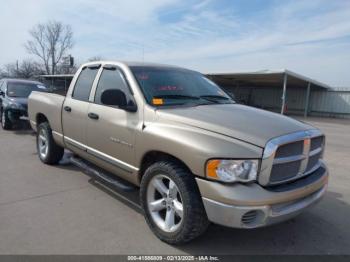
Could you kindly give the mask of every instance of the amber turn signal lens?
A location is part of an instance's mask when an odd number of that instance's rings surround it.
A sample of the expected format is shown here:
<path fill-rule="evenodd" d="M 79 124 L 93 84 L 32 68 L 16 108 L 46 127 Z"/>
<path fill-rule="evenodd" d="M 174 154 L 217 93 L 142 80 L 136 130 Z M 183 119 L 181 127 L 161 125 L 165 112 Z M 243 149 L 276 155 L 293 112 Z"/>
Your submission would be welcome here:
<path fill-rule="evenodd" d="M 155 98 L 153 98 L 152 101 L 153 104 L 156 105 L 163 105 L 163 99 Z"/>
<path fill-rule="evenodd" d="M 208 161 L 207 165 L 207 169 L 206 171 L 207 177 L 214 178 L 214 179 L 218 179 L 218 177 L 216 171 L 217 168 L 220 163 L 220 160 L 212 160 Z"/>

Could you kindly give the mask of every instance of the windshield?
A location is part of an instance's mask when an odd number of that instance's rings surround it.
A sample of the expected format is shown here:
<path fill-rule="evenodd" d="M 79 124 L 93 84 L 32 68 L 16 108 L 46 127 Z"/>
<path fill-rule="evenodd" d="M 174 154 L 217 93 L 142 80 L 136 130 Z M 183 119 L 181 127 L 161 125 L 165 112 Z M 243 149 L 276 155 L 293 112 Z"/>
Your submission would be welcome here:
<path fill-rule="evenodd" d="M 13 82 L 9 82 L 7 86 L 7 95 L 10 97 L 21 97 L 26 98 L 30 95 L 32 91 L 41 91 L 44 89 L 45 91 L 45 87 L 39 84 L 29 83 Z"/>
<path fill-rule="evenodd" d="M 137 80 L 148 103 L 155 106 L 178 105 L 191 105 L 213 104 L 234 103 L 234 101 L 219 87 L 213 82 L 201 74 L 200 73 L 188 70 L 175 68 L 149 67 L 136 66 L 130 68 Z"/>

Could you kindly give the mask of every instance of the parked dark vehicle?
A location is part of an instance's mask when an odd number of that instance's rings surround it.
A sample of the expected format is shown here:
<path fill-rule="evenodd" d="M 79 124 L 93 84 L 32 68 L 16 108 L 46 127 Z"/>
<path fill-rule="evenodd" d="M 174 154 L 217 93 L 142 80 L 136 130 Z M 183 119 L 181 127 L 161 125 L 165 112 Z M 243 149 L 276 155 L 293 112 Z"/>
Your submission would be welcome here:
<path fill-rule="evenodd" d="M 8 130 L 12 128 L 13 124 L 17 122 L 21 119 L 26 119 L 28 115 L 27 111 L 28 103 L 28 98 L 32 91 L 45 91 L 46 87 L 42 83 L 34 81 L 14 79 L 0 79 L 0 101 L 1 125 L 3 129 Z"/>

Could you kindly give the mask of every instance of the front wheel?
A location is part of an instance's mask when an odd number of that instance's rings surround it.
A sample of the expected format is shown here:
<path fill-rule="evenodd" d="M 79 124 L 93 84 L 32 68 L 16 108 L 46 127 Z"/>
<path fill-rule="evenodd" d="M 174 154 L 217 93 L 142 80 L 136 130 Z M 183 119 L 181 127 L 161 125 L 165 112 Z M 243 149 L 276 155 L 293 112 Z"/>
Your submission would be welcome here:
<path fill-rule="evenodd" d="M 10 130 L 12 128 L 12 124 L 8 116 L 8 114 L 3 108 L 1 111 L 1 125 L 4 130 Z"/>
<path fill-rule="evenodd" d="M 209 223 L 207 217 L 202 201 L 199 190 L 192 173 L 181 165 L 176 163 L 164 161 L 156 163 L 149 167 L 146 171 L 142 179 L 140 191 L 140 199 L 146 220 L 153 233 L 161 240 L 170 244 L 179 244 L 187 242 L 195 238 L 204 233 Z"/>
<path fill-rule="evenodd" d="M 64 153 L 64 148 L 61 147 L 57 145 L 53 139 L 52 135 L 52 131 L 48 123 L 44 122 L 45 123 L 41 123 L 38 127 L 37 134 L 37 151 L 40 159 L 43 163 L 51 165 L 57 164 L 62 158 Z"/>

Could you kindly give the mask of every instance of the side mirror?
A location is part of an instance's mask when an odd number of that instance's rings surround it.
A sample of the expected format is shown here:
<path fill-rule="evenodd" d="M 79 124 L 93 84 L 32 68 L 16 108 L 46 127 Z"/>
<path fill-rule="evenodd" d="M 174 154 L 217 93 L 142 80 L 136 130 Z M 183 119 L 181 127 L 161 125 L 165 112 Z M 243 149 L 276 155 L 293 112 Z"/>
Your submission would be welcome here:
<path fill-rule="evenodd" d="M 135 103 L 132 100 L 128 101 L 126 97 L 125 93 L 120 90 L 116 89 L 107 89 L 102 92 L 101 99 L 101 103 L 105 105 L 114 106 L 129 112 L 135 112 L 137 111 L 137 107 Z"/>

